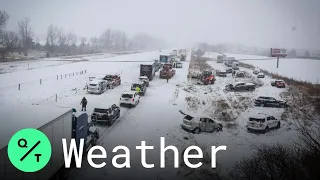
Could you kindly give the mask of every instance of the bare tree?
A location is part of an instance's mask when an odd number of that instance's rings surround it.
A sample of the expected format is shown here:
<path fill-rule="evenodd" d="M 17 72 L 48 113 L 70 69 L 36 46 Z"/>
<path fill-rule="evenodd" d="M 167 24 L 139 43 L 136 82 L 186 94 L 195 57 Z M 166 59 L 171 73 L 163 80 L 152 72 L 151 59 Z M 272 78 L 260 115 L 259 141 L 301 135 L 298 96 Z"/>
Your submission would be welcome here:
<path fill-rule="evenodd" d="M 55 50 L 55 48 L 58 44 L 58 36 L 59 30 L 56 26 L 52 25 L 51 24 L 48 28 L 47 33 L 47 38 L 46 47 L 47 49 L 51 54 L 53 57 Z"/>
<path fill-rule="evenodd" d="M 87 42 L 86 37 L 82 37 L 81 40 L 81 46 L 87 45 L 86 44 L 86 40 Z"/>
<path fill-rule="evenodd" d="M 1 58 L 5 58 L 6 54 L 9 52 L 13 52 L 17 46 L 18 44 L 18 39 L 19 41 L 18 35 L 14 32 L 2 32 L 0 38 L 0 56 Z"/>
<path fill-rule="evenodd" d="M 25 18 L 24 20 L 18 22 L 19 33 L 21 37 L 23 47 L 25 55 L 27 56 L 27 53 L 30 48 L 31 48 L 32 44 L 32 31 L 30 23 L 30 19 L 29 18 Z"/>
<path fill-rule="evenodd" d="M 67 49 L 68 44 L 67 43 L 67 36 L 64 32 L 62 28 L 60 28 L 59 30 L 58 28 L 57 35 L 57 41 L 59 48 L 59 52 L 65 54 L 66 54 L 68 50 Z"/>
<path fill-rule="evenodd" d="M 103 47 L 107 49 L 108 51 L 112 50 L 115 43 L 115 34 L 113 30 L 109 29 L 108 29 L 102 33 L 100 37 L 100 41 Z"/>
<path fill-rule="evenodd" d="M 94 49 L 98 49 L 98 45 L 99 41 L 97 37 L 93 37 L 89 40 L 91 41 L 91 45 Z"/>
<path fill-rule="evenodd" d="M 127 34 L 124 32 L 122 32 L 121 38 L 121 42 L 122 46 L 121 49 L 123 50 L 127 50 L 128 40 Z"/>
<path fill-rule="evenodd" d="M 4 11 L 0 11 L 0 32 L 6 25 L 6 23 L 9 18 L 9 15 Z"/>

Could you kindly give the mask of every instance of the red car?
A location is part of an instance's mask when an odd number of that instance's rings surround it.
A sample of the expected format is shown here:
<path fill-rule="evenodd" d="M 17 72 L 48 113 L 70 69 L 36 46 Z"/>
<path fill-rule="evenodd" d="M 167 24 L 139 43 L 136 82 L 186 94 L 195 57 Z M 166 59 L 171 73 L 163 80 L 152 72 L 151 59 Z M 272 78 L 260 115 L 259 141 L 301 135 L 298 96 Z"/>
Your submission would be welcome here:
<path fill-rule="evenodd" d="M 276 87 L 279 88 L 285 88 L 286 86 L 284 81 L 282 80 L 275 80 L 277 81 L 273 81 L 272 80 L 271 85 Z"/>
<path fill-rule="evenodd" d="M 103 79 L 108 81 L 112 83 L 113 85 L 114 86 L 121 85 L 121 79 L 120 75 L 114 74 L 116 75 L 113 75 L 107 74 Z"/>

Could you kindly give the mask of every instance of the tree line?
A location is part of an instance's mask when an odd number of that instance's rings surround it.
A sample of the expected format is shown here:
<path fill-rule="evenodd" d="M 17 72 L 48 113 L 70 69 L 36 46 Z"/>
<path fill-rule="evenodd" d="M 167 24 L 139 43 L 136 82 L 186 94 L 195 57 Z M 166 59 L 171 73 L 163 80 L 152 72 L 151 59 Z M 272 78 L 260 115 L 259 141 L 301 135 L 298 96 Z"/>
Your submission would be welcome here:
<path fill-rule="evenodd" d="M 109 28 L 102 32 L 100 36 L 87 38 L 88 37 L 79 37 L 73 32 L 67 32 L 57 26 L 52 24 L 48 27 L 46 35 L 46 41 L 45 45 L 41 45 L 39 42 L 35 42 L 35 38 L 30 19 L 26 18 L 18 22 L 18 31 L 9 31 L 5 29 L 7 23 L 9 19 L 9 15 L 4 11 L 0 11 L 0 58 L 5 58 L 9 53 L 17 52 L 27 57 L 29 50 L 34 50 L 45 51 L 47 57 L 83 54 L 106 52 L 115 52 L 137 50 L 162 48 L 165 44 L 165 42 L 159 39 L 154 38 L 145 33 L 138 33 L 131 37 L 125 32 Z"/>

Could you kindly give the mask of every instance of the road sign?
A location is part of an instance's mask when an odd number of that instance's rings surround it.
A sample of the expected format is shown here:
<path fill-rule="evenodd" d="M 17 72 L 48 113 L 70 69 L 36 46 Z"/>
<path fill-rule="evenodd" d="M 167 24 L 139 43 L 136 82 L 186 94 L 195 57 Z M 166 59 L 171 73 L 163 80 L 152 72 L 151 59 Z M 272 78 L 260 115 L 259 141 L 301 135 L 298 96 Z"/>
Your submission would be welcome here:
<path fill-rule="evenodd" d="M 26 128 L 28 129 L 23 129 L 15 133 L 10 140 L 8 144 L 8 156 L 12 164 L 18 169 L 24 172 L 35 172 L 40 170 L 46 166 L 49 161 L 51 157 L 51 145 L 49 140 L 46 135 L 42 132 L 36 129 Z"/>
<path fill-rule="evenodd" d="M 270 53 L 271 57 L 286 57 L 287 55 L 287 50 L 282 48 L 283 49 L 277 48 L 271 48 L 271 49 Z"/>

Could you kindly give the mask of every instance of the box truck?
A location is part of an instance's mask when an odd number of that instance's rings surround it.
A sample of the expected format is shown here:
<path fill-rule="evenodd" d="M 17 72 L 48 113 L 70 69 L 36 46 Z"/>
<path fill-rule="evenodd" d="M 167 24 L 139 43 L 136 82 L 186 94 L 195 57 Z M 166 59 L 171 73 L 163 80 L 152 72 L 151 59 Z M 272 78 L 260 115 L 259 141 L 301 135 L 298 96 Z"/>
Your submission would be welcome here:
<path fill-rule="evenodd" d="M 94 146 L 99 135 L 98 129 L 88 122 L 88 115 L 85 113 L 76 113 L 74 109 L 69 109 L 56 107 L 42 106 L 5 106 L 0 109 L 1 118 L 7 122 L 1 126 L 0 133 L 1 137 L 0 142 L 0 180 L 38 180 L 61 179 L 67 179 L 69 172 L 69 168 L 65 168 L 62 143 L 62 139 L 66 139 L 69 145 L 71 139 L 75 139 L 78 149 L 79 145 L 80 139 L 84 139 L 86 143 L 84 147 L 84 152 L 91 148 L 88 146 Z M 50 140 L 52 152 L 50 160 L 44 168 L 34 173 L 26 173 L 19 170 L 14 167 L 8 157 L 7 150 L 7 146 L 10 139 L 16 132 L 25 128 L 33 128 L 42 131 L 48 138 Z M 20 109 L 19 113 L 15 112 Z"/>
<path fill-rule="evenodd" d="M 150 81 L 154 79 L 153 78 L 155 75 L 156 70 L 157 66 L 155 61 L 154 63 L 150 64 L 141 64 L 140 67 L 140 77 L 143 76 L 147 76 Z"/>

